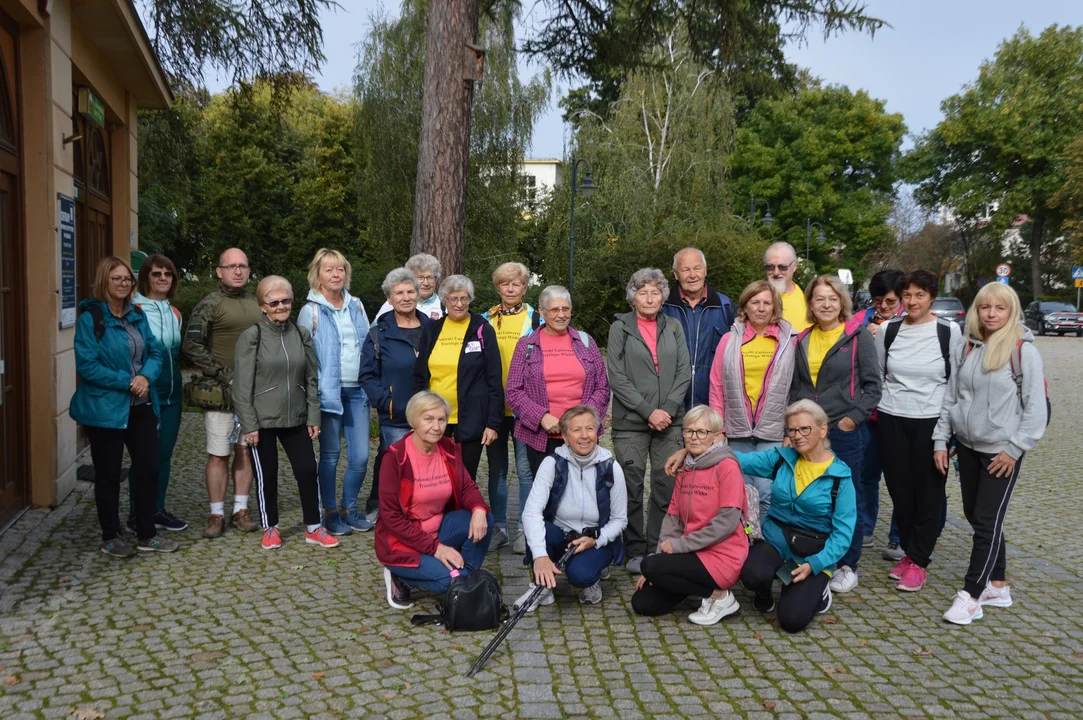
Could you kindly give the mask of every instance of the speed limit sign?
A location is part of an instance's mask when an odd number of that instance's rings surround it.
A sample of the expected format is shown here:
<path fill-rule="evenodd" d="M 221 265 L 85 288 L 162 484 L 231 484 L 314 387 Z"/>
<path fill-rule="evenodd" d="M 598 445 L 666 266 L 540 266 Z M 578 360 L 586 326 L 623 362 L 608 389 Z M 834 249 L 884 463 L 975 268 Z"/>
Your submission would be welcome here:
<path fill-rule="evenodd" d="M 1009 277 L 1011 274 L 1011 266 L 1006 263 L 1000 263 L 996 268 L 996 277 Z"/>

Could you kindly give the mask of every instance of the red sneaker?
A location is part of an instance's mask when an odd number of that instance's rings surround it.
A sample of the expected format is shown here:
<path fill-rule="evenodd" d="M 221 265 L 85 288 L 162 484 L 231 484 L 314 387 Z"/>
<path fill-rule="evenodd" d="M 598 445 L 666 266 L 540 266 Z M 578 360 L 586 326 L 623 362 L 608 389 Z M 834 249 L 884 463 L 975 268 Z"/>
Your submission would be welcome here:
<path fill-rule="evenodd" d="M 923 588 L 926 581 L 927 574 L 926 570 L 915 564 L 911 564 L 903 574 L 896 587 L 897 590 L 912 592 L 916 592 Z"/>
<path fill-rule="evenodd" d="M 324 527 L 320 526 L 313 532 L 305 531 L 305 543 L 317 545 L 326 548 L 333 548 L 339 546 L 339 540 L 332 536 Z"/>
<path fill-rule="evenodd" d="M 261 545 L 264 550 L 271 550 L 280 548 L 282 544 L 281 537 L 278 528 L 273 527 L 268 529 L 264 532 Z"/>
<path fill-rule="evenodd" d="M 897 581 L 900 580 L 905 572 L 913 563 L 908 556 L 904 555 L 903 557 L 889 573 L 889 578 Z"/>

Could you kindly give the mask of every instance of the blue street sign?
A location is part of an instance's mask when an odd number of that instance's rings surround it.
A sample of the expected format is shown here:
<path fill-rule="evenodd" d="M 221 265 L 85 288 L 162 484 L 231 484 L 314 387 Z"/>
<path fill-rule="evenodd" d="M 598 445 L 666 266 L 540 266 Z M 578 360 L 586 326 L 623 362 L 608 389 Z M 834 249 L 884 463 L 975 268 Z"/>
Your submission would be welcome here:
<path fill-rule="evenodd" d="M 996 282 L 1003 284 L 1008 285 L 1011 283 L 1009 282 L 1010 278 L 1008 277 L 1000 277 L 996 278 Z"/>
<path fill-rule="evenodd" d="M 1072 276 L 1073 280 L 1079 279 L 1083 279 L 1083 266 L 1073 266 L 1072 272 Z"/>

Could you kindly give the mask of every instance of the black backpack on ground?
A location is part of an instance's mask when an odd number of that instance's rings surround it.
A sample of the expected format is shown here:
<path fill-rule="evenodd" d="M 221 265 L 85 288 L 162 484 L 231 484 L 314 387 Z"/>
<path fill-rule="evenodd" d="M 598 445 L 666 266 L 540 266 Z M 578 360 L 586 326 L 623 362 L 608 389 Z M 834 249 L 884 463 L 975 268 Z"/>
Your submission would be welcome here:
<path fill-rule="evenodd" d="M 412 625 L 435 624 L 443 625 L 449 632 L 494 630 L 499 627 L 508 614 L 508 610 L 502 599 L 500 588 L 495 577 L 485 569 L 472 570 L 469 575 L 457 575 L 452 579 L 443 601 L 438 602 L 438 614 L 415 614 L 411 619 Z"/>

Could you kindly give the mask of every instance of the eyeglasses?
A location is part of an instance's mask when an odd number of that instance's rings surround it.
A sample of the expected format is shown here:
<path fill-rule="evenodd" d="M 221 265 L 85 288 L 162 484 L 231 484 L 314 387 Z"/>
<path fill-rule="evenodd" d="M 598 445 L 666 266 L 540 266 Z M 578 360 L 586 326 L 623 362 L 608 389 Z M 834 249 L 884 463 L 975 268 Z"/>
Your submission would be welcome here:
<path fill-rule="evenodd" d="M 113 283 L 119 285 L 129 285 L 134 284 L 134 279 L 129 276 L 110 276 L 109 280 Z"/>
<path fill-rule="evenodd" d="M 764 268 L 766 272 L 773 272 L 777 269 L 778 271 L 783 272 L 790 268 L 797 261 L 795 260 L 788 264 L 766 264 L 765 262 Z"/>
<path fill-rule="evenodd" d="M 222 265 L 218 268 L 225 270 L 232 272 L 243 271 L 249 270 L 249 265 L 245 264 L 233 264 L 229 265 Z"/>
<path fill-rule="evenodd" d="M 803 437 L 808 437 L 812 430 L 812 426 L 804 426 L 797 428 L 787 427 L 784 432 L 787 437 L 795 437 L 799 432 Z"/>
<path fill-rule="evenodd" d="M 471 301 L 469 297 L 450 297 L 450 296 L 445 299 L 446 305 L 459 306 L 468 306 Z"/>
<path fill-rule="evenodd" d="M 694 437 L 701 440 L 706 438 L 713 432 L 705 429 L 700 429 L 684 428 L 682 431 L 682 435 L 687 438 Z"/>
<path fill-rule="evenodd" d="M 151 277 L 158 278 L 171 278 L 173 274 L 167 270 L 155 270 L 150 273 Z"/>
<path fill-rule="evenodd" d="M 550 313 L 555 315 L 568 314 L 572 313 L 572 308 L 568 306 L 563 306 L 559 307 L 550 307 L 545 309 L 545 312 Z"/>
<path fill-rule="evenodd" d="M 873 304 L 878 306 L 883 305 L 890 306 L 898 304 L 901 301 L 896 297 L 892 298 L 884 297 L 874 297 L 872 300 Z"/>
<path fill-rule="evenodd" d="M 279 306 L 290 307 L 292 304 L 292 298 L 285 298 L 280 300 L 268 301 L 265 303 L 268 307 L 273 308 L 278 308 Z"/>
<path fill-rule="evenodd" d="M 420 282 L 431 283 L 435 282 L 436 278 L 434 275 L 419 275 L 414 277 Z"/>

